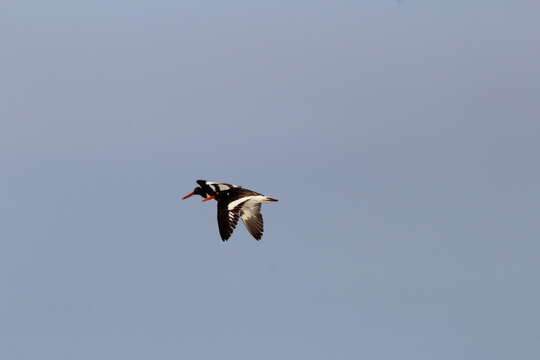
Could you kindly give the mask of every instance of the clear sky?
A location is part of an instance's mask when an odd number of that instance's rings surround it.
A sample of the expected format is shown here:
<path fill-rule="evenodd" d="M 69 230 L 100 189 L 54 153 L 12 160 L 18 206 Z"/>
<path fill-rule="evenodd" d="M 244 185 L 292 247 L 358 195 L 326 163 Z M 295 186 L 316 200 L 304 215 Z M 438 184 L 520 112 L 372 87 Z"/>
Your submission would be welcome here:
<path fill-rule="evenodd" d="M 530 360 L 540 358 L 539 218 L 540 208 L 540 30 L 538 1 L 243 1 L 103 0 L 80 2 L 53 0 L 49 1 L 4 1 L 0 7 L 0 172 L 0 358 L 24 360 L 167 359 L 295 359 Z M 263 207 L 266 229 L 262 242 L 255 242 L 240 224 L 230 242 L 222 243 L 217 230 L 215 202 L 177 199 L 194 188 L 196 179 L 233 182 L 281 200 Z"/>

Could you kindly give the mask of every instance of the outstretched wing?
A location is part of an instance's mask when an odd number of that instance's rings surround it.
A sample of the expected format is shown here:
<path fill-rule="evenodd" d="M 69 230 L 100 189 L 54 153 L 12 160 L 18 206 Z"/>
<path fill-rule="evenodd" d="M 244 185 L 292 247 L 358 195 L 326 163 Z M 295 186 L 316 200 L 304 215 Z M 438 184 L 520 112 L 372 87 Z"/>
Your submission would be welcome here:
<path fill-rule="evenodd" d="M 220 235 L 223 241 L 228 240 L 233 232 L 238 222 L 239 216 L 239 209 L 228 210 L 226 202 L 218 202 L 218 211 L 217 216 Z"/>
<path fill-rule="evenodd" d="M 264 229 L 263 224 L 263 218 L 261 212 L 261 203 L 256 203 L 252 204 L 248 201 L 242 208 L 241 215 L 240 215 L 247 229 L 250 233 L 256 240 L 261 240 Z"/>
<path fill-rule="evenodd" d="M 224 183 L 220 183 L 204 180 L 196 180 L 197 184 L 209 195 L 214 195 L 218 192 L 223 191 L 225 191 L 229 189 L 239 187 L 236 185 Z"/>

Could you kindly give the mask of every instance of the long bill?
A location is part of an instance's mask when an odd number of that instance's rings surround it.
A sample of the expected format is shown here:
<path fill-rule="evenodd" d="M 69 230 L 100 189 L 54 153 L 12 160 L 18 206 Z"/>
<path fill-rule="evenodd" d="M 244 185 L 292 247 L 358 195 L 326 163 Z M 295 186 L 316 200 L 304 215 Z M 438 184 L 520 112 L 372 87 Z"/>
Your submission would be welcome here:
<path fill-rule="evenodd" d="M 215 199 L 216 195 L 211 195 L 213 196 L 210 196 L 200 201 L 204 202 L 214 199 Z"/>
<path fill-rule="evenodd" d="M 182 197 L 182 200 L 184 200 L 196 194 L 194 193 L 196 192 L 192 192 Z"/>

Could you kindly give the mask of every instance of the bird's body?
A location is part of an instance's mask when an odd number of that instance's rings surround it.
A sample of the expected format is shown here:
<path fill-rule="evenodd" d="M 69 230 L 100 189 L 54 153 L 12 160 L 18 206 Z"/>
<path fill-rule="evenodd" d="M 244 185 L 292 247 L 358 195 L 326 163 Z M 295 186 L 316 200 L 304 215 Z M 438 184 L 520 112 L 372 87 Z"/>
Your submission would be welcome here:
<path fill-rule="evenodd" d="M 261 203 L 266 202 L 276 202 L 278 200 L 267 197 L 259 193 L 243 188 L 232 188 L 221 192 L 204 200 L 208 200 L 214 197 L 218 202 L 218 212 L 217 216 L 220 235 L 223 241 L 228 241 L 237 224 L 240 217 L 250 234 L 257 240 L 261 240 L 264 229 L 263 218 L 261 212 Z"/>
<path fill-rule="evenodd" d="M 277 202 L 278 200 L 268 197 L 254 191 L 234 185 L 223 183 L 210 182 L 205 180 L 197 180 L 199 187 L 195 188 L 193 192 L 183 197 L 185 199 L 196 194 L 206 198 L 201 201 L 207 201 L 213 199 L 217 200 L 217 215 L 219 232 L 223 242 L 229 239 L 237 224 L 239 219 L 241 218 L 250 234 L 257 240 L 261 240 L 264 229 L 261 211 L 261 203 L 266 202 Z"/>

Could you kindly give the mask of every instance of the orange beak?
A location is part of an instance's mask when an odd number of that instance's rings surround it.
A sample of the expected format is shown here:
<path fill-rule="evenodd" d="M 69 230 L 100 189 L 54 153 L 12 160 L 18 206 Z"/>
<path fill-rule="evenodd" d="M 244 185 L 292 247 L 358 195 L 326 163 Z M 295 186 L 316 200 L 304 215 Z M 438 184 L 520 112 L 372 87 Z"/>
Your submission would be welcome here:
<path fill-rule="evenodd" d="M 182 200 L 186 199 L 194 195 L 196 193 L 192 192 L 182 197 Z"/>
<path fill-rule="evenodd" d="M 213 196 L 210 196 L 200 201 L 204 202 L 214 199 L 215 199 L 216 195 L 211 195 Z"/>

